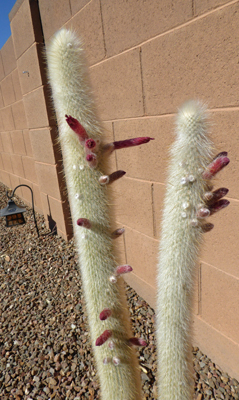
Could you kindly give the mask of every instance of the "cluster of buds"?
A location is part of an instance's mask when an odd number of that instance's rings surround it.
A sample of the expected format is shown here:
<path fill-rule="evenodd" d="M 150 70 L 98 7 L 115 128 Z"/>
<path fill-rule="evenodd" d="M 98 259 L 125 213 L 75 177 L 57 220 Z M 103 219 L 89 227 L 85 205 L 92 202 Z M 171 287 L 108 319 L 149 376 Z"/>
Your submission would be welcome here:
<path fill-rule="evenodd" d="M 89 137 L 84 127 L 80 123 L 79 121 L 71 116 L 65 115 L 66 121 L 70 127 L 77 135 L 81 144 L 84 146 L 86 156 L 86 160 L 91 168 L 95 168 L 98 163 L 98 152 L 100 148 L 100 141 L 96 139 L 89 138 Z M 120 141 L 116 141 L 112 143 L 106 144 L 102 146 L 102 154 L 111 154 L 115 150 L 141 145 L 147 143 L 154 138 L 146 137 L 141 137 Z M 112 174 L 108 176 L 107 175 L 100 177 L 100 182 L 102 185 L 111 183 L 116 180 L 123 176 L 126 173 L 123 171 L 117 171 Z"/>
<path fill-rule="evenodd" d="M 199 206 L 196 215 L 196 219 L 192 221 L 192 224 L 198 225 L 197 220 L 203 219 L 212 215 L 226 207 L 231 203 L 227 200 L 222 198 L 228 194 L 228 188 L 220 188 L 214 191 L 212 191 L 211 179 L 215 177 L 217 173 L 221 171 L 225 166 L 229 164 L 230 160 L 227 156 L 227 152 L 221 152 L 216 156 L 208 166 L 205 171 L 202 172 L 202 177 L 207 181 L 208 187 L 208 191 L 205 192 L 203 198 L 204 204 Z M 214 225 L 210 223 L 206 223 L 201 226 L 203 232 L 207 232 L 213 229 Z"/>

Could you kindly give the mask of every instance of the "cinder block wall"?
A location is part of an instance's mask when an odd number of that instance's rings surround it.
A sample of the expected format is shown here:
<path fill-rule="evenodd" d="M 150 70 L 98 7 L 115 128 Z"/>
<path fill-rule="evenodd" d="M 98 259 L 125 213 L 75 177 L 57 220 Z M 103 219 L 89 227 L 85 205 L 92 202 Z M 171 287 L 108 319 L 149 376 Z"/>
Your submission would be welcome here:
<path fill-rule="evenodd" d="M 208 104 L 212 121 L 211 134 L 218 151 L 228 150 L 232 163 L 218 177 L 216 185 L 229 187 L 230 207 L 213 217 L 214 229 L 205 236 L 205 244 L 198 267 L 198 278 L 195 287 L 194 320 L 194 343 L 233 377 L 239 378 L 239 304 L 238 233 L 239 207 L 237 137 L 239 115 L 238 80 L 239 2 L 220 0 L 186 0 L 175 2 L 148 0 L 144 1 L 106 0 L 39 0 L 43 39 L 47 44 L 54 33 L 63 26 L 75 29 L 84 39 L 91 80 L 99 112 L 109 138 L 116 140 L 138 136 L 151 136 L 157 140 L 142 147 L 118 151 L 112 158 L 112 172 L 115 168 L 127 170 L 127 175 L 114 185 L 115 193 L 115 206 L 118 225 L 126 228 L 125 236 L 118 244 L 121 249 L 121 262 L 130 263 L 134 269 L 127 281 L 154 307 L 156 294 L 155 281 L 158 247 L 160 236 L 160 220 L 167 170 L 168 150 L 174 138 L 174 119 L 178 106 L 190 98 L 199 98 Z M 47 214 L 47 203 L 58 204 L 63 214 L 61 191 L 57 188 L 58 176 L 56 152 L 54 145 L 50 151 L 50 145 L 53 141 L 54 123 L 49 114 L 44 80 L 27 84 L 27 76 L 21 72 L 30 68 L 31 52 L 37 53 L 37 38 L 29 44 L 25 33 L 29 24 L 26 12 L 29 8 L 29 0 L 24 0 L 11 22 L 13 36 L 1 51 L 2 59 L 6 57 L 7 49 L 15 43 L 15 56 L 11 53 L 11 70 L 2 74 L 1 88 L 2 92 L 16 69 L 20 78 L 23 109 L 26 115 L 27 126 L 33 151 L 31 158 L 34 162 L 43 213 Z M 1 176 L 4 183 L 12 174 L 9 159 L 14 150 L 9 143 L 9 131 L 20 129 L 11 124 L 8 116 L 9 127 L 1 127 L 2 134 L 1 155 L 2 159 Z M 1 113 L 6 116 L 18 101 L 8 91 Z M 48 182 L 48 176 L 54 177 L 55 187 Z M 47 156 L 43 143 L 49 143 Z M 19 154 L 22 160 L 25 155 Z"/>

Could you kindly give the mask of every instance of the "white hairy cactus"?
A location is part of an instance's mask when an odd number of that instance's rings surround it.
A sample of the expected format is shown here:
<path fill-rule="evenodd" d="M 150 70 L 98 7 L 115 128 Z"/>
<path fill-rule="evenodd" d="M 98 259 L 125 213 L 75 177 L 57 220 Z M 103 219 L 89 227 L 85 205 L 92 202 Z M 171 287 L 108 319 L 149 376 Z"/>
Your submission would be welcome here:
<path fill-rule="evenodd" d="M 95 356 L 101 389 L 102 400 L 141 400 L 141 393 L 140 372 L 135 351 L 132 345 L 147 345 L 144 341 L 132 337 L 128 312 L 121 274 L 132 271 L 131 266 L 117 266 L 113 252 L 112 240 L 118 237 L 125 231 L 121 228 L 111 233 L 108 203 L 110 184 L 124 175 L 125 171 L 117 171 L 111 175 L 107 173 L 107 160 L 112 151 L 149 142 L 150 138 L 139 138 L 108 144 L 102 144 L 102 128 L 95 114 L 87 79 L 81 42 L 72 31 L 61 29 L 54 37 L 47 51 L 47 57 L 49 77 L 59 130 L 59 139 L 62 149 L 64 169 L 76 243 L 80 261 L 80 267 L 87 310 L 93 350 Z"/>
<path fill-rule="evenodd" d="M 158 269 L 157 328 L 158 362 L 158 376 L 159 398 L 163 400 L 191 400 L 193 396 L 191 327 L 192 311 L 192 303 L 195 269 L 203 234 L 213 228 L 212 223 L 205 223 L 205 218 L 229 204 L 228 200 L 219 200 L 227 193 L 227 189 L 221 188 L 213 193 L 210 179 L 229 162 L 226 152 L 221 153 L 209 164 L 212 154 L 212 144 L 207 136 L 207 124 L 205 107 L 197 101 L 190 101 L 183 106 L 179 112 L 177 119 L 176 132 L 176 140 L 172 147 L 168 181 L 164 205 Z"/>

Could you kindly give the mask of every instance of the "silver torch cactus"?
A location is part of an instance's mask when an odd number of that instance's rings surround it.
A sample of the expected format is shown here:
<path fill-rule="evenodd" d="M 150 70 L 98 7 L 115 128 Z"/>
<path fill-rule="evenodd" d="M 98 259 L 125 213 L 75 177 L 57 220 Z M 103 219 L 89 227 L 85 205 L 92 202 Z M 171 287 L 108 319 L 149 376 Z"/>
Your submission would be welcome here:
<path fill-rule="evenodd" d="M 196 265 L 204 233 L 210 231 L 214 225 L 205 219 L 228 205 L 229 201 L 223 198 L 229 190 L 223 188 L 213 191 L 212 178 L 224 167 L 230 162 L 226 152 L 219 153 L 216 157 L 212 157 L 213 147 L 208 137 L 208 126 L 205 107 L 199 101 L 189 101 L 179 110 L 176 126 L 176 139 L 171 149 L 168 178 L 162 222 L 162 230 L 160 243 L 157 286 L 158 284 L 157 312 L 158 379 L 159 400 L 193 400 L 193 372 L 191 335 L 192 325 L 192 300 Z"/>
<path fill-rule="evenodd" d="M 77 37 L 71 30 L 62 29 L 56 33 L 49 46 L 47 52 L 48 73 L 59 131 L 59 140 L 62 150 L 64 170 L 72 218 L 76 246 L 79 256 L 79 265 L 81 273 L 91 338 L 101 389 L 102 400 L 141 400 L 141 392 L 140 371 L 134 347 L 147 345 L 144 339 L 132 337 L 129 314 L 127 308 L 122 275 L 133 270 L 130 265 L 117 265 L 113 250 L 113 240 L 123 234 L 124 229 L 120 228 L 112 232 L 111 227 L 110 211 L 111 185 L 126 173 L 121 170 L 112 173 L 108 172 L 108 160 L 112 152 L 120 149 L 148 143 L 152 138 L 144 137 L 115 142 L 108 144 L 104 143 L 103 130 L 95 112 L 94 104 L 89 86 L 81 41 Z"/>

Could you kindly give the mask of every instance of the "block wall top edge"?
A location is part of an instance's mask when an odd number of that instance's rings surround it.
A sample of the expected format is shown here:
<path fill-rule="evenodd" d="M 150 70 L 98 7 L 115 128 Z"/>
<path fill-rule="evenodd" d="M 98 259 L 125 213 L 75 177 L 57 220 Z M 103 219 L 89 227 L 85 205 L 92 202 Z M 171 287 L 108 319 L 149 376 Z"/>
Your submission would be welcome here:
<path fill-rule="evenodd" d="M 22 4 L 24 0 L 17 0 L 14 5 L 9 14 L 8 15 L 10 23 L 16 14 L 18 10 Z"/>

